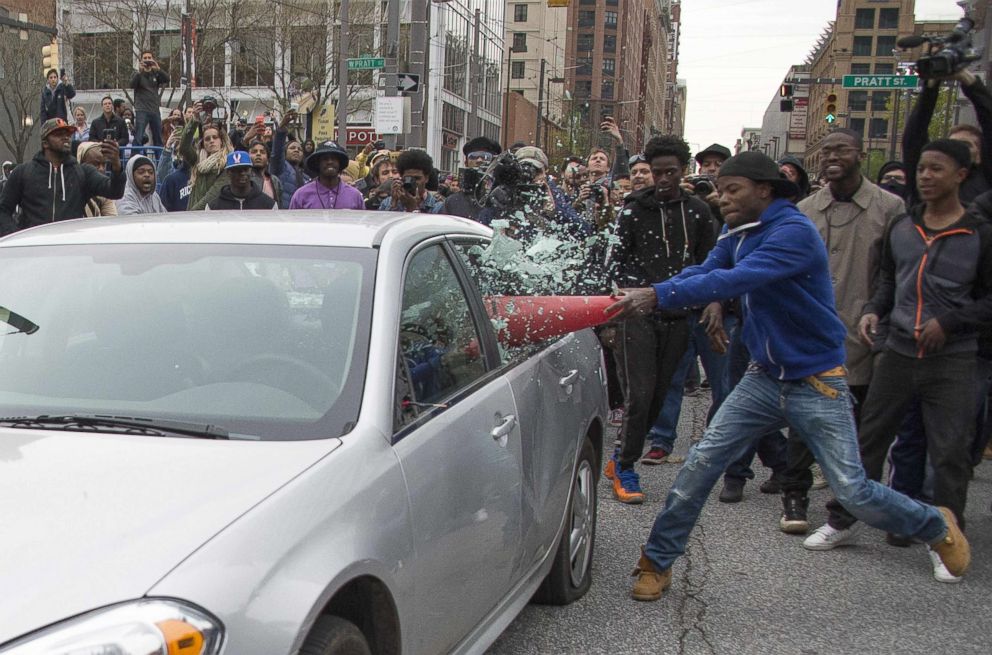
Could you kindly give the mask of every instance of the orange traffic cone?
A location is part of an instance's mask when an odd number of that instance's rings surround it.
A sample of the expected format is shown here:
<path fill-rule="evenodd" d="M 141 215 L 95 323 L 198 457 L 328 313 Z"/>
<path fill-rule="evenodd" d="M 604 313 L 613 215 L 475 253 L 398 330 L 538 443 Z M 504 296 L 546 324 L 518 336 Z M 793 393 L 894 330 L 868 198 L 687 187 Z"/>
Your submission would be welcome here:
<path fill-rule="evenodd" d="M 611 318 L 604 311 L 617 300 L 610 296 L 492 296 L 485 299 L 490 318 L 504 321 L 498 332 L 498 339 L 506 345 L 513 346 L 537 342 L 604 323 Z"/>

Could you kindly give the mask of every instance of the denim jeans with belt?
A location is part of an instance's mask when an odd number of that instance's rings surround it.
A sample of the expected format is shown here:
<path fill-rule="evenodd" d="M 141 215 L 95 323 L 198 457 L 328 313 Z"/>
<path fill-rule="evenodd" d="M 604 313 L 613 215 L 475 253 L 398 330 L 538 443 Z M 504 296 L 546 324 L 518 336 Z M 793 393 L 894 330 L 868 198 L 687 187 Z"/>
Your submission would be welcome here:
<path fill-rule="evenodd" d="M 702 441 L 692 447 L 669 492 L 665 509 L 656 517 L 645 551 L 650 560 L 661 570 L 668 569 L 684 551 L 689 535 L 712 488 L 730 461 L 739 455 L 743 448 L 771 430 L 789 426 L 810 448 L 839 501 L 860 520 L 884 531 L 916 537 L 927 543 L 934 543 L 946 534 L 947 526 L 936 508 L 911 499 L 867 478 L 861 463 L 849 391 L 844 377 L 821 377 L 821 381 L 838 392 L 835 398 L 828 397 L 803 380 L 785 381 L 777 380 L 753 363 L 742 380 L 726 399 L 706 431 Z"/>

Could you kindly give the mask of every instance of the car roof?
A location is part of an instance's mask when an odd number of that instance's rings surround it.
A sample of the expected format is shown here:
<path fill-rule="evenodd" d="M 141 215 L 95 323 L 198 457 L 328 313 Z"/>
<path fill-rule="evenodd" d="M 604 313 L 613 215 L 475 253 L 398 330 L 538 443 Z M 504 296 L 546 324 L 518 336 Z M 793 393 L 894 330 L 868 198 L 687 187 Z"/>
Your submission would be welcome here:
<path fill-rule="evenodd" d="M 451 216 L 415 213 L 343 210 L 293 210 L 257 211 L 205 211 L 119 217 L 90 218 L 62 221 L 17 232 L 0 240 L 0 247 L 51 245 L 126 243 L 203 243 L 340 246 L 362 248 L 375 247 L 381 244 L 387 233 L 417 231 L 425 236 L 453 234 L 491 235 L 491 230 L 474 221 Z"/>

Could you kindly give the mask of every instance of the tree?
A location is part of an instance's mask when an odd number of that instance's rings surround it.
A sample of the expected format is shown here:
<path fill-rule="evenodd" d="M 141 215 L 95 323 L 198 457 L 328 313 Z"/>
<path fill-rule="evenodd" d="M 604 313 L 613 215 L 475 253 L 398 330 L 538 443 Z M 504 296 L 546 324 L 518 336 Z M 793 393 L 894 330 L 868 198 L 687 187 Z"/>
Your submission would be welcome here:
<path fill-rule="evenodd" d="M 23 162 L 29 145 L 33 144 L 36 131 L 33 123 L 37 120 L 44 77 L 41 68 L 41 48 L 51 41 L 47 35 L 38 32 L 5 30 L 0 33 L 0 140 L 18 162 Z"/>

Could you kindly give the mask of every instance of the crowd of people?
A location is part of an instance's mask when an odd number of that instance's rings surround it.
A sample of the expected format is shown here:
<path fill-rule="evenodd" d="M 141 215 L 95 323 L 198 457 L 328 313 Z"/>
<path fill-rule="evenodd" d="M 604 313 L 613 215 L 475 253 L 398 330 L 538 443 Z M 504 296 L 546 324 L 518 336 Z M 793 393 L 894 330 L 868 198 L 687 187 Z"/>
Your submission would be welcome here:
<path fill-rule="evenodd" d="M 444 175 L 422 149 L 393 150 L 371 143 L 354 158 L 333 140 L 316 144 L 296 136 L 297 115 L 289 110 L 275 123 L 237 121 L 231 130 L 216 120 L 206 97 L 159 122 L 157 88 L 166 81 L 150 53 L 143 53 L 134 79 L 136 127 L 110 96 L 102 100 L 102 113 L 87 126 L 85 113 L 59 114 L 53 106 L 73 97 L 72 87 L 53 70 L 42 98 L 41 152 L 13 170 L 5 161 L 0 196 L 0 234 L 68 218 L 203 210 L 337 209 L 450 214 L 492 225 L 498 234 L 532 242 L 550 234 L 583 250 L 582 271 L 562 293 L 616 293 L 613 318 L 597 329 L 606 353 L 610 402 L 620 438 L 604 469 L 619 503 L 645 502 L 637 465 L 683 464 L 640 557 L 632 596 L 640 601 L 660 598 L 711 488 L 723 476 L 720 502 L 742 502 L 755 455 L 770 472 L 759 491 L 782 496 L 781 531 L 805 536 L 804 548 L 824 551 L 855 541 L 862 523 L 881 528 L 893 547 L 925 543 L 935 579 L 957 583 L 970 561 L 964 515 L 972 469 L 991 454 L 987 416 L 992 360 L 992 143 L 992 94 L 967 70 L 953 75 L 975 107 L 979 126 L 958 125 L 944 138 L 928 141 L 926 134 L 942 80 L 929 80 L 907 122 L 902 161 L 887 162 L 872 181 L 862 172 L 865 155 L 861 134 L 842 128 L 831 131 L 818 147 L 820 170 L 814 179 L 794 155 L 775 161 L 754 150 L 735 154 L 718 143 L 695 153 L 677 136 L 655 136 L 636 154 L 628 153 L 618 125 L 608 116 L 601 125 L 604 145 L 553 167 L 541 148 L 518 142 L 507 151 L 485 135 L 468 140 L 459 174 Z M 707 430 L 684 462 L 673 455 L 681 403 L 701 361 L 711 393 Z M 827 523 L 809 533 L 808 495 L 820 477 L 833 491 Z M 164 148 L 157 159 L 139 150 L 147 142 Z M 889 484 L 881 484 L 886 460 L 892 465 Z M 138 145 L 123 165 L 121 147 Z M 694 160 L 698 176 L 686 178 Z"/>

